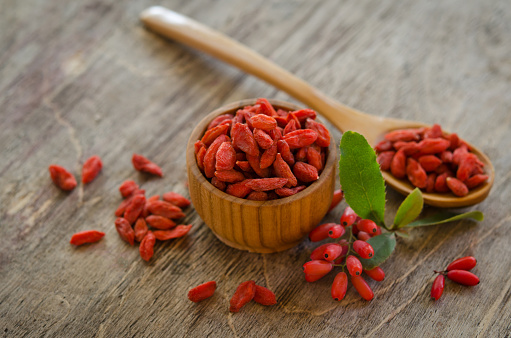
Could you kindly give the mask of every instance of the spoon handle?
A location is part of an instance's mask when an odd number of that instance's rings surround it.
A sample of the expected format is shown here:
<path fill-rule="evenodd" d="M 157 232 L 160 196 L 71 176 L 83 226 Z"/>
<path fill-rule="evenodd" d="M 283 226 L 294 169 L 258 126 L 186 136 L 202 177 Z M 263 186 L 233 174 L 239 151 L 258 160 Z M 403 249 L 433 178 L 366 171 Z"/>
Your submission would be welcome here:
<path fill-rule="evenodd" d="M 352 130 L 359 130 L 360 124 L 369 117 L 367 115 L 344 105 L 329 97 L 307 83 L 254 51 L 230 38 L 225 35 L 182 15 L 163 7 L 155 6 L 144 10 L 141 14 L 141 20 L 148 28 L 164 36 L 209 54 L 219 59 L 259 78 L 280 89 L 304 103 L 313 109 L 319 112 L 341 131 Z"/>

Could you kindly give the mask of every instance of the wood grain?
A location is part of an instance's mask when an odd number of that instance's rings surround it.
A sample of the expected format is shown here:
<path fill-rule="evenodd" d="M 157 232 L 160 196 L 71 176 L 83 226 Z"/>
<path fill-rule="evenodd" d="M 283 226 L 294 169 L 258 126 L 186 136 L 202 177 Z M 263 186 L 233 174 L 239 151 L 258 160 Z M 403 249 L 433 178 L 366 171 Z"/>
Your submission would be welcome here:
<path fill-rule="evenodd" d="M 88 337 L 147 336 L 156 337 L 179 336 L 346 336 L 505 337 L 511 332 L 511 259 L 508 251 L 511 238 L 511 154 L 511 92 L 511 6 L 509 1 L 328 1 L 321 2 L 270 0 L 262 2 L 165 0 L 160 3 L 224 33 L 255 50 L 341 102 L 371 114 L 440 124 L 486 152 L 495 165 L 496 179 L 488 199 L 471 209 L 485 212 L 484 222 L 463 221 L 415 230 L 408 239 L 399 239 L 393 256 L 382 266 L 388 277 L 381 283 L 370 282 L 377 298 L 366 304 L 350 286 L 346 299 L 340 303 L 332 302 L 329 289 L 334 275 L 312 284 L 304 282 L 301 267 L 315 246 L 307 241 L 292 249 L 276 254 L 255 254 L 232 249 L 221 243 L 190 208 L 184 221 L 194 225 L 188 238 L 157 244 L 154 258 L 148 265 L 140 259 L 138 251 L 118 238 L 113 225 L 113 211 L 121 201 L 117 188 L 124 179 L 135 179 L 150 195 L 171 190 L 187 195 L 185 149 L 190 132 L 207 113 L 229 102 L 252 97 L 267 97 L 298 103 L 285 94 L 216 60 L 146 31 L 139 22 L 138 14 L 154 2 L 144 1 L 25 1 L 3 0 L 0 13 L 0 152 L 0 237 L 0 333 L 7 337 L 73 336 Z M 481 285 L 471 288 L 448 283 L 441 301 L 429 301 L 429 289 L 434 277 L 433 271 L 466 254 L 477 256 Z M 105 168 L 95 182 L 65 194 L 52 185 L 46 168 L 52 163 L 61 164 L 79 175 L 82 161 L 94 154 L 102 156 Z M 228 313 L 228 301 L 238 284 L 250 278 L 276 292 L 279 304 L 269 309 L 252 303 L 235 316 Z M 166 177 L 160 180 L 134 172 L 129 161 L 133 152 L 141 153 L 162 166 Z M 188 288 L 213 279 L 219 283 L 214 297 L 198 305 L 186 300 Z M 68 242 L 72 233 L 93 228 L 107 233 L 101 243 L 73 249 Z M 390 221 L 403 197 L 391 189 L 387 190 L 387 216 Z M 325 223 L 338 221 L 345 203 L 322 219 Z M 337 144 L 341 134 L 333 133 Z"/>

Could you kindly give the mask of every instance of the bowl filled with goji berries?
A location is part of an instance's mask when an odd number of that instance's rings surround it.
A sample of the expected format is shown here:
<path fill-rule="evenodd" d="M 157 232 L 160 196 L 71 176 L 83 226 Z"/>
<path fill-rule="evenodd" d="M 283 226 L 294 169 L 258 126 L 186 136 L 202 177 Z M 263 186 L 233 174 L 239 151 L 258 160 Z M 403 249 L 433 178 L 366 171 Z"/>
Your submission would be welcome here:
<path fill-rule="evenodd" d="M 337 154 L 328 130 L 317 118 L 317 112 L 283 101 L 260 98 L 239 101 L 220 107 L 201 120 L 191 134 L 187 148 L 187 165 L 190 196 L 195 209 L 206 224 L 222 242 L 237 249 L 263 253 L 283 251 L 297 245 L 321 220 L 329 209 L 335 185 Z"/>

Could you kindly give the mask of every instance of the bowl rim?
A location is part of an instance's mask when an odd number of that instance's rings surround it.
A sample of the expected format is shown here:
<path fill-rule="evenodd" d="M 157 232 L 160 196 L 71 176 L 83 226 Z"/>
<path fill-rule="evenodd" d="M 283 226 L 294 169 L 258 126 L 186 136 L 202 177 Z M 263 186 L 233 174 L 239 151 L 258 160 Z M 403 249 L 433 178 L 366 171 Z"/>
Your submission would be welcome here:
<path fill-rule="evenodd" d="M 262 201 L 256 201 L 238 197 L 228 194 L 212 185 L 199 169 L 196 160 L 194 143 L 201 138 L 210 122 L 217 116 L 225 114 L 235 114 L 236 111 L 248 105 L 252 105 L 256 103 L 257 98 L 251 98 L 229 103 L 216 109 L 201 119 L 191 133 L 188 141 L 186 157 L 189 169 L 203 187 L 218 197 L 234 203 L 258 207 L 265 206 L 277 206 L 291 203 L 313 193 L 328 179 L 328 175 L 322 175 L 327 172 L 327 168 L 335 167 L 337 155 L 332 137 L 328 149 L 328 153 L 324 168 L 318 179 L 303 190 L 291 196 L 272 200 Z M 274 107 L 279 108 L 296 110 L 305 109 L 304 107 L 285 101 L 274 99 L 267 99 Z M 320 120 L 321 123 L 325 124 Z"/>

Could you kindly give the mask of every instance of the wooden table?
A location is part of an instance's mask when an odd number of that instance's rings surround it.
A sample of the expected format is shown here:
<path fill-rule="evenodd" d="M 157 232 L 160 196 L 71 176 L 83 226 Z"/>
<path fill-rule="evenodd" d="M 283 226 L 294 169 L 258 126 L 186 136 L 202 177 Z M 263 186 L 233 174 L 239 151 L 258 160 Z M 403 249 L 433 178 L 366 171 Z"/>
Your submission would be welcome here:
<path fill-rule="evenodd" d="M 511 329 L 511 214 L 509 204 L 511 197 L 511 6 L 509 1 L 279 1 L 164 1 L 160 4 L 189 16 L 235 38 L 344 103 L 373 114 L 438 123 L 480 147 L 491 158 L 496 168 L 495 187 L 486 201 L 467 210 L 481 210 L 486 214 L 483 222 L 464 221 L 414 230 L 408 239 L 398 239 L 396 251 L 383 267 L 388 277 L 380 284 L 370 282 L 377 297 L 367 304 L 350 287 L 345 300 L 336 304 L 329 295 L 333 274 L 315 283 L 305 283 L 301 267 L 314 246 L 307 240 L 296 248 L 277 254 L 253 254 L 229 248 L 216 239 L 192 208 L 184 221 L 194 225 L 189 237 L 156 245 L 155 256 L 149 264 L 141 260 L 137 249 L 122 241 L 115 232 L 113 211 L 121 201 L 117 188 L 125 179 L 135 179 L 150 196 L 172 190 L 187 195 L 185 168 L 185 143 L 196 122 L 218 106 L 244 98 L 265 97 L 298 102 L 264 83 L 214 59 L 148 32 L 140 24 L 137 15 L 153 1 L 27 1 L 3 0 L 0 18 L 0 141 L 1 148 L 0 177 L 0 333 L 4 336 L 120 337 L 125 336 L 254 336 L 426 336 L 493 337 L 510 335 Z M 470 254 L 478 258 L 477 272 L 483 282 L 474 288 L 448 283 L 440 301 L 432 302 L 429 295 L 435 269 L 441 269 L 453 259 Z M 102 157 L 105 169 L 93 183 L 65 194 L 53 185 L 46 170 L 51 163 L 61 164 L 79 175 L 82 162 L 95 153 Z M 250 303 L 238 314 L 229 314 L 227 302 L 240 282 L 250 279 L 275 291 L 279 305 L 269 308 Z M 160 179 L 135 173 L 129 160 L 135 151 L 161 164 L 166 177 Z M 75 248 L 68 243 L 71 233 L 94 228 L 107 232 L 101 243 Z M 198 305 L 185 298 L 191 287 L 212 279 L 219 283 L 214 297 Z M 392 217 L 403 197 L 389 189 L 387 214 Z M 338 221 L 345 203 L 326 216 L 324 222 Z M 341 134 L 334 132 L 335 143 Z"/>

